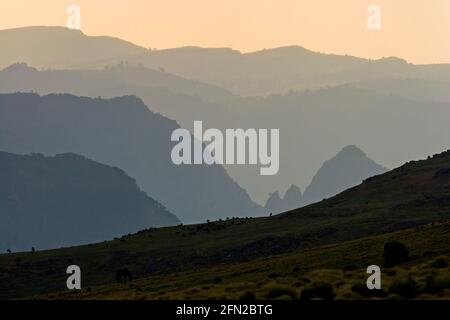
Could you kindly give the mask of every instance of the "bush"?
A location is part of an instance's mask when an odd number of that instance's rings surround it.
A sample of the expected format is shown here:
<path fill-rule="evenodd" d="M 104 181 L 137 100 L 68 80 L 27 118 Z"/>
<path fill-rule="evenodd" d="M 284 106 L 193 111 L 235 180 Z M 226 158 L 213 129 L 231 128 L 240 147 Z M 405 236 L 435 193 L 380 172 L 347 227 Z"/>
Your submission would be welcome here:
<path fill-rule="evenodd" d="M 430 262 L 429 266 L 433 268 L 447 268 L 449 265 L 449 258 L 445 256 L 439 256 L 441 257 L 437 257 L 437 258 Z"/>
<path fill-rule="evenodd" d="M 328 283 L 320 282 L 315 282 L 310 284 L 309 284 L 302 290 L 301 297 L 302 300 L 308 300 L 316 298 L 319 298 L 325 300 L 332 300 L 334 297 L 334 291 L 332 285 Z"/>
<path fill-rule="evenodd" d="M 296 297 L 295 291 L 291 288 L 289 287 L 277 286 L 273 286 L 271 287 L 270 287 L 268 292 L 266 296 L 267 299 L 276 299 L 284 296 L 288 296 L 293 299 L 297 298 Z"/>
<path fill-rule="evenodd" d="M 417 284 L 415 280 L 411 277 L 409 276 L 402 276 L 395 279 L 394 280 L 391 284 L 389 288 L 389 293 L 394 294 L 396 294 L 402 297 L 409 299 L 413 298 L 416 295 L 417 291 Z"/>
<path fill-rule="evenodd" d="M 410 260 L 409 253 L 409 251 L 406 246 L 401 243 L 396 241 L 391 241 L 393 242 L 389 242 L 385 243 L 384 248 L 384 263 L 386 267 L 390 267 L 406 262 Z"/>
<path fill-rule="evenodd" d="M 344 272 L 349 271 L 355 271 L 359 269 L 358 266 L 351 264 L 353 265 L 347 265 L 343 267 L 343 270 Z"/>
<path fill-rule="evenodd" d="M 255 294 L 251 292 L 247 292 L 249 291 L 246 292 L 240 296 L 239 300 L 248 301 L 252 301 L 256 300 Z"/>
<path fill-rule="evenodd" d="M 386 297 L 386 292 L 382 289 L 374 289 L 372 290 L 368 289 L 366 284 L 358 283 L 353 285 L 352 286 L 351 288 L 353 292 L 354 292 L 365 298 L 376 297 Z"/>
<path fill-rule="evenodd" d="M 446 289 L 450 289 L 450 275 L 441 275 L 437 276 L 431 276 L 427 278 L 425 290 L 426 292 L 434 294 L 438 293 Z"/>

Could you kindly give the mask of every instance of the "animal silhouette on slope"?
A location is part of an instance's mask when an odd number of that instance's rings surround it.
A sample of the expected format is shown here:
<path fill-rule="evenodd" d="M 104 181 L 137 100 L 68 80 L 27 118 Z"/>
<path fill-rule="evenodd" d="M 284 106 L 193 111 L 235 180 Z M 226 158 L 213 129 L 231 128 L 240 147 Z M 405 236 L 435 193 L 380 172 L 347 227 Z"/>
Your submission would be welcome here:
<path fill-rule="evenodd" d="M 116 271 L 116 280 L 119 282 L 126 283 L 124 282 L 130 281 L 130 283 L 133 279 L 131 272 L 128 269 L 124 268 Z"/>

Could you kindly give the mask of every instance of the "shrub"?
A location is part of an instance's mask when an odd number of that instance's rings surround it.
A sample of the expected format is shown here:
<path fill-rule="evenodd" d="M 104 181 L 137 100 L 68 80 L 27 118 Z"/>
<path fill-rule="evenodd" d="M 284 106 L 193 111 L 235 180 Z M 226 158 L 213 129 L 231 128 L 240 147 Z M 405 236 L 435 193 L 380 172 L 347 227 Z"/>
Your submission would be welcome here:
<path fill-rule="evenodd" d="M 246 292 L 240 296 L 239 300 L 248 301 L 252 301 L 256 300 L 256 298 L 254 294 L 254 293 L 248 291 Z"/>
<path fill-rule="evenodd" d="M 343 271 L 345 272 L 346 271 L 353 271 L 358 270 L 358 266 L 351 264 L 353 265 L 347 265 L 343 267 Z"/>
<path fill-rule="evenodd" d="M 434 253 L 431 251 L 426 251 L 424 252 L 423 253 L 423 257 L 429 257 L 433 255 Z"/>
<path fill-rule="evenodd" d="M 405 298 L 410 299 L 414 297 L 416 295 L 417 291 L 417 284 L 415 280 L 411 277 L 409 276 L 401 276 L 397 278 L 391 283 L 391 284 L 389 288 L 389 293 L 394 294 L 396 294 Z"/>
<path fill-rule="evenodd" d="M 390 267 L 406 262 L 410 260 L 409 256 L 409 252 L 406 246 L 401 243 L 396 241 L 391 241 L 393 242 L 387 242 L 384 246 L 384 263 L 386 267 Z"/>
<path fill-rule="evenodd" d="M 445 256 L 440 256 L 430 262 L 429 266 L 433 268 L 447 268 L 449 265 L 449 258 Z"/>
<path fill-rule="evenodd" d="M 297 266 L 293 268 L 292 273 L 299 273 L 301 270 L 301 268 Z"/>
<path fill-rule="evenodd" d="M 401 296 L 397 294 L 389 294 L 386 299 L 389 300 L 403 300 L 405 299 Z"/>
<path fill-rule="evenodd" d="M 295 300 L 296 296 L 295 292 L 292 288 L 276 285 L 268 288 L 268 292 L 266 296 L 267 299 L 276 299 L 284 296 L 288 296 Z"/>
<path fill-rule="evenodd" d="M 310 284 L 309 284 L 302 290 L 301 297 L 302 300 L 308 300 L 316 298 L 319 298 L 325 300 L 332 300 L 334 297 L 334 291 L 332 285 L 328 283 L 320 282 L 315 282 Z"/>
<path fill-rule="evenodd" d="M 440 275 L 438 276 L 431 276 L 427 278 L 426 283 L 425 291 L 429 293 L 435 294 L 450 288 L 450 275 Z"/>
<path fill-rule="evenodd" d="M 353 292 L 354 292 L 365 298 L 376 297 L 386 297 L 386 292 L 382 289 L 374 289 L 372 290 L 368 289 L 366 284 L 358 283 L 353 285 L 352 286 L 351 288 Z"/>

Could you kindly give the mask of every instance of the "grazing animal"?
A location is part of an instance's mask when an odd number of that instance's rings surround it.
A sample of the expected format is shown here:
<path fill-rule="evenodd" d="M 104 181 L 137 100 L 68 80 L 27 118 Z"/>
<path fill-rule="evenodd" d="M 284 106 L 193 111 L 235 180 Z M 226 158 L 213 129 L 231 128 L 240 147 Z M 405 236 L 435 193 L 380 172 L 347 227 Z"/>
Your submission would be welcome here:
<path fill-rule="evenodd" d="M 390 267 L 406 262 L 410 260 L 408 248 L 403 244 L 399 242 L 395 241 L 393 241 L 385 243 L 384 248 L 384 259 L 385 265 L 386 267 Z"/>
<path fill-rule="evenodd" d="M 116 280 L 119 282 L 125 282 L 129 281 L 131 282 L 133 278 L 131 273 L 128 269 L 124 268 L 116 271 Z"/>

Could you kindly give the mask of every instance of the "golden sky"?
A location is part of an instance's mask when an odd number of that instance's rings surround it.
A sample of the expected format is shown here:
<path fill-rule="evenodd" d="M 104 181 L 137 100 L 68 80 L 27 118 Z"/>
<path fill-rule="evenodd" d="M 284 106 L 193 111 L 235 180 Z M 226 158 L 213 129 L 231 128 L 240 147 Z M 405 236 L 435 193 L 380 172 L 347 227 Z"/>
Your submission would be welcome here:
<path fill-rule="evenodd" d="M 67 16 L 66 9 L 68 5 L 75 4 L 81 8 L 81 30 L 88 35 L 107 35 L 119 37 L 146 47 L 157 48 L 167 48 L 191 45 L 206 47 L 231 47 L 245 52 L 287 45 L 300 45 L 315 51 L 328 53 L 347 54 L 371 58 L 379 58 L 385 56 L 398 56 L 415 63 L 434 63 L 443 62 L 450 63 L 450 0 L 74 0 L 70 1 L 62 0 L 0 0 L 0 29 L 34 25 L 66 25 Z M 367 9 L 372 4 L 380 6 L 381 12 L 381 30 L 369 30 L 366 24 L 368 16 Z"/>

